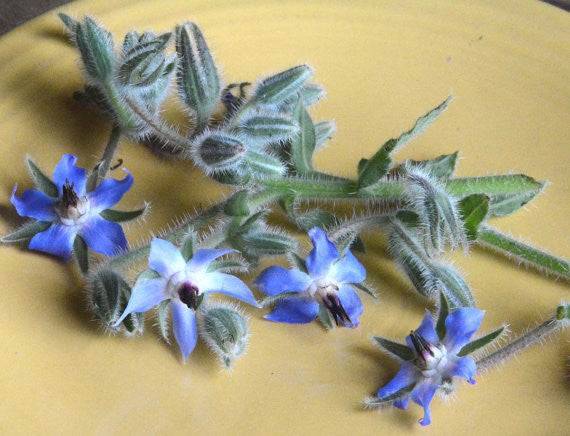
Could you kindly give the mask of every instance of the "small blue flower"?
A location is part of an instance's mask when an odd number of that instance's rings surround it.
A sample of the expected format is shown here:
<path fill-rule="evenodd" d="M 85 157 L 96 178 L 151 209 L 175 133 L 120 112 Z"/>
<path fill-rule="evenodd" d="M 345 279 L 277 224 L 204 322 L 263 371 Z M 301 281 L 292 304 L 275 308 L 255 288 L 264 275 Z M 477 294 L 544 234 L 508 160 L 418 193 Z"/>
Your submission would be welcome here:
<path fill-rule="evenodd" d="M 230 249 L 203 249 L 197 250 L 189 261 L 185 262 L 181 253 L 172 243 L 155 237 L 151 243 L 148 266 L 161 276 L 154 279 L 144 279 L 137 281 L 132 291 L 130 299 L 124 312 L 114 326 L 118 326 L 130 313 L 145 312 L 165 300 L 170 300 L 172 315 L 174 336 L 179 346 L 185 362 L 197 343 L 197 329 L 195 313 L 198 306 L 200 296 L 207 293 L 221 293 L 245 302 L 256 307 L 260 307 L 249 289 L 241 280 L 234 276 L 218 272 L 207 272 L 209 264 L 217 258 L 236 250 Z"/>
<path fill-rule="evenodd" d="M 278 266 L 273 266 L 264 270 L 257 279 L 255 284 L 261 291 L 270 296 L 276 296 L 283 293 L 298 293 L 285 299 L 279 303 L 271 314 L 264 316 L 268 320 L 295 324 L 308 323 L 315 319 L 318 313 L 320 304 L 327 309 L 333 317 L 337 325 L 343 324 L 349 327 L 358 327 L 358 319 L 363 311 L 362 303 L 357 293 L 349 284 L 360 283 L 365 279 L 366 273 L 365 269 L 348 249 L 340 256 L 337 248 L 320 228 L 314 227 L 308 233 L 314 247 L 306 259 L 306 266 L 308 273 L 298 270 L 291 270 Z"/>
<path fill-rule="evenodd" d="M 404 392 L 393 404 L 398 408 L 407 409 L 410 395 L 414 402 L 424 408 L 424 418 L 419 421 L 422 426 L 430 425 L 431 421 L 429 405 L 437 389 L 450 384 L 453 377 L 458 376 L 463 378 L 475 385 L 474 377 L 476 370 L 476 362 L 469 356 L 458 357 L 458 353 L 480 327 L 485 312 L 474 308 L 461 308 L 448 315 L 445 321 L 445 337 L 440 338 L 436 332 L 431 314 L 427 310 L 423 321 L 419 328 L 411 333 L 406 339 L 409 348 L 413 351 L 415 359 L 403 362 L 400 370 L 392 380 L 377 392 L 377 398 L 382 399 Z"/>
<path fill-rule="evenodd" d="M 123 180 L 106 179 L 92 192 L 86 193 L 86 170 L 75 166 L 77 158 L 67 153 L 56 166 L 53 175 L 53 181 L 58 190 L 58 197 L 51 197 L 43 192 L 35 190 L 26 190 L 20 198 L 16 196 L 17 184 L 12 192 L 11 201 L 20 216 L 30 217 L 42 222 L 51 222 L 51 226 L 46 230 L 38 233 L 30 240 L 29 248 L 45 252 L 67 259 L 71 252 L 76 235 L 80 235 L 91 249 L 108 257 L 129 248 L 124 233 L 119 224 L 105 220 L 100 216 L 101 212 L 116 204 L 131 187 L 133 183 L 133 177 L 125 170 L 127 174 Z"/>

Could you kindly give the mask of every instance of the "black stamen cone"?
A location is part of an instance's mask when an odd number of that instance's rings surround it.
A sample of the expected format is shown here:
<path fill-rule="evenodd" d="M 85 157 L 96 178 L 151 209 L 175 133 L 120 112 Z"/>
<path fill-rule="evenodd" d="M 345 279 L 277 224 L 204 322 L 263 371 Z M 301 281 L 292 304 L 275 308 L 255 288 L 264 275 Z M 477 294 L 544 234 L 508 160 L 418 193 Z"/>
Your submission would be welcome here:
<path fill-rule="evenodd" d="M 351 327 L 355 327 L 354 326 L 348 315 L 345 310 L 338 296 L 334 294 L 328 294 L 323 301 L 326 308 L 330 312 L 334 319 L 337 326 L 340 326 L 346 323 Z"/>
<path fill-rule="evenodd" d="M 189 283 L 185 283 L 178 289 L 178 293 L 180 300 L 190 308 L 196 311 L 197 307 L 199 289 L 195 286 Z"/>
<path fill-rule="evenodd" d="M 426 352 L 433 356 L 434 355 L 431 349 L 430 345 L 423 336 L 414 331 L 411 331 L 410 336 L 413 344 L 418 356 L 422 356 Z"/>
<path fill-rule="evenodd" d="M 72 207 L 77 207 L 79 200 L 79 198 L 74 190 L 74 184 L 70 184 L 68 179 L 66 178 L 65 183 L 62 187 L 62 200 L 63 206 L 67 208 Z"/>

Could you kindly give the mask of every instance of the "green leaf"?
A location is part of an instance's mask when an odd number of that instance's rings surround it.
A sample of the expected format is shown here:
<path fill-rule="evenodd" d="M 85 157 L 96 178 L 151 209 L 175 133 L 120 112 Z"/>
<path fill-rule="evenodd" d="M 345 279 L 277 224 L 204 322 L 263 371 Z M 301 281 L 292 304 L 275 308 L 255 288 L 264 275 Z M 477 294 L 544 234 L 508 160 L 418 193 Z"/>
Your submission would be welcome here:
<path fill-rule="evenodd" d="M 162 337 L 168 345 L 169 343 L 170 345 L 169 326 L 168 319 L 170 299 L 166 299 L 159 304 L 157 308 L 157 315 L 159 331 Z"/>
<path fill-rule="evenodd" d="M 179 90 L 186 104 L 196 113 L 198 129 L 206 126 L 209 118 L 219 98 L 221 90 L 221 84 L 215 64 L 202 33 L 196 23 L 187 23 L 183 25 L 176 26 L 176 49 L 179 61 L 179 66 L 177 72 L 177 81 Z"/>
<path fill-rule="evenodd" d="M 301 98 L 298 103 L 293 114 L 293 120 L 299 125 L 299 133 L 291 141 L 291 145 L 292 163 L 296 173 L 300 175 L 308 175 L 313 171 L 312 158 L 316 144 L 316 139 L 315 128 L 311 118 L 304 107 Z"/>
<path fill-rule="evenodd" d="M 146 204 L 140 209 L 129 211 L 122 211 L 110 209 L 105 210 L 100 212 L 100 215 L 105 219 L 109 221 L 116 222 L 124 222 L 129 221 L 140 218 L 142 216 L 147 212 L 148 208 L 148 204 Z"/>
<path fill-rule="evenodd" d="M 505 326 L 501 326 L 500 328 L 494 331 L 463 346 L 457 355 L 460 357 L 468 355 L 490 344 L 495 340 L 499 338 L 506 328 Z"/>
<path fill-rule="evenodd" d="M 472 194 L 478 193 L 487 195 L 492 199 L 494 195 L 515 194 L 526 192 L 533 192 L 540 191 L 544 186 L 544 182 L 539 182 L 532 178 L 522 174 L 516 174 L 514 175 L 503 175 L 480 177 L 476 177 L 452 179 L 445 181 L 445 188 L 448 193 L 459 198 Z"/>
<path fill-rule="evenodd" d="M 334 323 L 330 314 L 328 310 L 323 306 L 319 304 L 319 308 L 317 316 L 320 321 L 328 331 L 334 328 Z"/>
<path fill-rule="evenodd" d="M 449 304 L 445 295 L 443 292 L 440 292 L 440 299 L 439 312 L 436 327 L 436 331 L 440 339 L 444 338 L 446 334 L 446 328 L 445 321 L 449 313 Z"/>
<path fill-rule="evenodd" d="M 278 104 L 296 94 L 310 77 L 312 73 L 310 68 L 306 65 L 300 65 L 264 79 L 260 82 L 253 94 L 252 101 L 266 105 L 271 105 Z"/>
<path fill-rule="evenodd" d="M 74 240 L 73 251 L 78 264 L 83 274 L 87 274 L 89 271 L 89 258 L 87 245 L 84 239 L 79 235 L 77 235 Z"/>
<path fill-rule="evenodd" d="M 0 237 L 0 242 L 5 243 L 16 243 L 29 240 L 38 233 L 47 230 L 51 226 L 52 222 L 30 222 L 25 224 L 17 230 L 9 234 Z"/>
<path fill-rule="evenodd" d="M 430 160 L 416 161 L 412 160 L 408 161 L 410 164 L 418 166 L 428 171 L 429 174 L 434 177 L 443 179 L 447 179 L 452 176 L 456 166 L 457 158 L 459 153 L 457 150 L 454 154 L 442 155 Z"/>
<path fill-rule="evenodd" d="M 557 307 L 556 315 L 556 319 L 559 320 L 570 319 L 570 306 L 569 304 L 565 304 Z"/>
<path fill-rule="evenodd" d="M 366 406 L 372 408 L 377 407 L 381 407 L 389 404 L 399 399 L 401 399 L 407 396 L 412 392 L 416 385 L 416 383 L 413 383 L 399 390 L 392 394 L 382 398 L 373 398 L 365 400 Z"/>
<path fill-rule="evenodd" d="M 194 254 L 195 242 L 195 234 L 192 232 L 185 236 L 185 237 L 182 243 L 181 250 L 182 257 L 184 258 L 185 262 L 187 262 L 192 258 Z"/>
<path fill-rule="evenodd" d="M 366 253 L 366 248 L 360 236 L 357 236 L 352 242 L 350 245 L 350 248 L 352 251 L 364 254 Z"/>
<path fill-rule="evenodd" d="M 533 191 L 521 192 L 519 193 L 503 194 L 494 195 L 490 197 L 490 205 L 489 212 L 490 216 L 507 216 L 515 212 L 526 205 L 542 192 L 542 188 Z"/>
<path fill-rule="evenodd" d="M 315 131 L 316 142 L 315 147 L 315 151 L 319 149 L 332 137 L 336 130 L 335 122 L 329 121 L 324 121 L 318 123 L 314 125 Z"/>
<path fill-rule="evenodd" d="M 273 306 L 282 301 L 288 298 L 298 298 L 302 294 L 298 292 L 285 292 L 272 296 L 268 296 L 264 298 L 263 299 L 259 304 L 263 307 L 269 307 Z"/>
<path fill-rule="evenodd" d="M 54 183 L 50 179 L 50 178 L 43 173 L 30 156 L 26 156 L 26 160 L 25 161 L 30 175 L 33 180 L 36 187 L 47 195 L 54 198 L 58 198 L 59 194 L 58 189 Z"/>
<path fill-rule="evenodd" d="M 372 290 L 362 283 L 354 283 L 350 285 L 352 286 L 363 292 L 367 294 L 376 300 L 378 300 L 378 297 L 376 293 Z"/>
<path fill-rule="evenodd" d="M 478 230 L 480 225 L 485 221 L 489 210 L 489 197 L 483 194 L 473 194 L 460 200 L 459 204 L 459 208 L 465 231 L 469 240 L 473 241 L 477 239 Z"/>
<path fill-rule="evenodd" d="M 379 336 L 372 336 L 372 338 L 378 345 L 391 354 L 405 361 L 413 360 L 415 357 L 414 353 L 407 345 L 395 342 Z"/>

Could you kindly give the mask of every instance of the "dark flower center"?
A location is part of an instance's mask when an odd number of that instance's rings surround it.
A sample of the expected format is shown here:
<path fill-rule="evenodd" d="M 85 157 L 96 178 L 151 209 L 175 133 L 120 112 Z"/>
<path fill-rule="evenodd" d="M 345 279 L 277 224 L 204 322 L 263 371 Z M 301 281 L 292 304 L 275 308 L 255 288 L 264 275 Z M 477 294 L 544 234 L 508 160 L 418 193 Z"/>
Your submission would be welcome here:
<path fill-rule="evenodd" d="M 353 323 L 342 305 L 339 297 L 334 293 L 327 293 L 323 298 L 323 304 L 333 317 L 337 326 L 340 326 L 346 323 L 352 327 L 353 327 Z"/>
<path fill-rule="evenodd" d="M 191 283 L 185 282 L 180 287 L 178 290 L 178 294 L 181 302 L 185 304 L 191 309 L 196 310 L 198 301 L 199 289 Z"/>
<path fill-rule="evenodd" d="M 66 178 L 65 183 L 62 187 L 62 203 L 63 207 L 67 209 L 72 207 L 76 208 L 79 202 L 79 198 L 77 194 L 74 190 L 74 183 L 70 184 L 68 179 Z"/>

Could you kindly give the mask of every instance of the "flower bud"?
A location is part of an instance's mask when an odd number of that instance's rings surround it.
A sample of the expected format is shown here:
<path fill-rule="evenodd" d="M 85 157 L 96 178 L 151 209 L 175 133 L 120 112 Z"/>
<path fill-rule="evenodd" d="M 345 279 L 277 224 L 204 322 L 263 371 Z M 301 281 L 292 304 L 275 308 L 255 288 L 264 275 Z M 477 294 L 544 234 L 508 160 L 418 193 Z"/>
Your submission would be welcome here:
<path fill-rule="evenodd" d="M 226 303 L 217 302 L 204 304 L 197 314 L 198 329 L 200 335 L 210 348 L 219 358 L 225 369 L 231 369 L 234 360 L 244 353 L 247 347 L 248 331 L 248 324 L 242 313 L 241 313 L 233 306 Z"/>
<path fill-rule="evenodd" d="M 224 133 L 210 133 L 200 137 L 193 151 L 193 155 L 195 162 L 208 172 L 213 172 L 223 170 L 231 169 L 241 162 L 242 157 L 247 150 L 239 139 Z"/>

